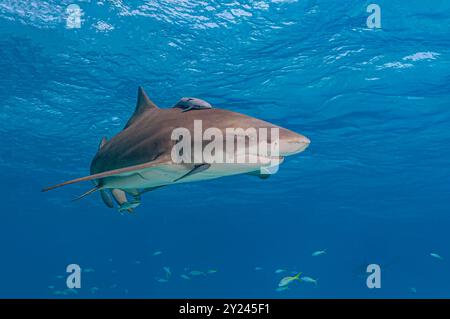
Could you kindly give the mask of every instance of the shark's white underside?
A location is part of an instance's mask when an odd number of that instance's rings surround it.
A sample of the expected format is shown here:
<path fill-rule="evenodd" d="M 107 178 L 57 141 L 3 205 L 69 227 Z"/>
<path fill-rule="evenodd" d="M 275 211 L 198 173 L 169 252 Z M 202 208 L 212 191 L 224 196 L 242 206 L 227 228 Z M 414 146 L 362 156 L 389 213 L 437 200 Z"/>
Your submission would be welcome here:
<path fill-rule="evenodd" d="M 187 176 L 178 180 L 176 180 L 191 171 L 194 164 L 177 164 L 169 163 L 163 164 L 153 167 L 128 172 L 124 174 L 107 177 L 103 179 L 102 189 L 112 189 L 116 188 L 125 190 L 130 189 L 142 189 L 156 187 L 171 184 L 175 184 L 207 180 L 228 176 L 248 173 L 258 171 L 262 166 L 266 167 L 272 163 L 280 162 L 278 160 L 258 157 L 256 163 L 214 163 L 207 169 L 201 172 Z"/>

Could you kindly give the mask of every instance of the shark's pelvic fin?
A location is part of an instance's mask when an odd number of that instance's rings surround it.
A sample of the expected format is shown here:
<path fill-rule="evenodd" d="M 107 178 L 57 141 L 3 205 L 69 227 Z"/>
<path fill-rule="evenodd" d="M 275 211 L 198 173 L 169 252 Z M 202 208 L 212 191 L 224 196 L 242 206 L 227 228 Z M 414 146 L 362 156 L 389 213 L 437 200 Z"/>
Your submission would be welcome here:
<path fill-rule="evenodd" d="M 119 189 L 112 189 L 111 192 L 113 197 L 119 206 L 120 206 L 127 202 L 128 200 L 125 192 Z"/>
<path fill-rule="evenodd" d="M 100 188 L 101 187 L 97 186 L 91 189 L 74 199 L 71 201 L 77 201 L 95 192 L 99 190 Z"/>
<path fill-rule="evenodd" d="M 158 108 L 155 103 L 150 100 L 142 87 L 139 87 L 138 90 L 137 102 L 135 110 L 133 114 L 129 120 L 128 121 L 124 129 L 128 128 L 131 125 L 147 110 Z"/>
<path fill-rule="evenodd" d="M 211 165 L 212 164 L 205 163 L 203 164 L 198 164 L 194 166 L 191 170 L 182 176 L 174 180 L 174 182 L 176 182 L 182 179 L 192 175 L 195 174 L 202 172 L 209 168 Z"/>
<path fill-rule="evenodd" d="M 140 200 L 135 200 L 137 201 L 130 204 L 126 195 L 125 191 L 124 191 L 120 189 L 112 189 L 111 192 L 114 198 L 119 206 L 119 212 L 125 211 L 125 210 L 131 213 L 133 212 L 133 207 L 135 207 L 139 205 L 140 204 Z M 131 205 L 133 204 L 138 204 L 135 206 Z"/>
<path fill-rule="evenodd" d="M 166 159 L 160 158 L 162 159 L 157 159 L 151 162 L 145 163 L 113 170 L 103 172 L 71 180 L 55 185 L 42 189 L 43 192 L 45 192 L 53 189 L 72 184 L 80 182 L 94 180 L 116 175 L 120 175 L 134 171 L 154 167 L 160 165 L 167 164 L 171 164 L 172 162 Z"/>
<path fill-rule="evenodd" d="M 107 191 L 103 190 L 100 190 L 100 194 L 103 201 L 107 207 L 112 208 L 114 207 L 112 199 L 110 195 Z"/>

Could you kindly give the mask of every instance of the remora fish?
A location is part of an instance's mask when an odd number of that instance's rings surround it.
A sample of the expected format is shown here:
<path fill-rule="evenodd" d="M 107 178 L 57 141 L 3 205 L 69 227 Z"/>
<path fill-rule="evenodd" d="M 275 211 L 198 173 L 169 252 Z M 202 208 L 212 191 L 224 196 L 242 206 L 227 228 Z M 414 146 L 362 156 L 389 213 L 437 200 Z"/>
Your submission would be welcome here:
<path fill-rule="evenodd" d="M 137 104 L 133 114 L 122 131 L 108 141 L 106 137 L 102 138 L 98 150 L 91 163 L 90 171 L 91 175 L 75 179 L 43 189 L 47 191 L 63 186 L 86 181 L 94 181 L 95 187 L 78 197 L 80 199 L 99 190 L 102 199 L 108 207 L 114 207 L 112 197 L 119 206 L 119 211 L 132 211 L 140 202 L 140 195 L 160 187 L 172 184 L 205 180 L 244 173 L 266 178 L 270 175 L 264 169 L 274 158 L 266 153 L 252 152 L 247 143 L 241 148 L 225 149 L 226 142 L 229 137 L 228 129 L 257 129 L 258 141 L 263 138 L 258 131 L 262 128 L 267 130 L 267 144 L 271 143 L 271 129 L 278 128 L 278 154 L 276 158 L 280 164 L 284 157 L 304 151 L 311 144 L 308 138 L 289 130 L 261 120 L 238 113 L 212 107 L 209 103 L 196 98 L 182 99 L 171 108 L 162 109 L 157 107 L 148 97 L 143 89 L 139 86 Z M 256 161 L 247 161 L 243 163 L 206 162 L 178 163 L 174 161 L 171 153 L 177 141 L 172 138 L 174 128 L 185 128 L 190 132 L 192 145 L 200 144 L 203 149 L 212 141 L 194 134 L 194 121 L 200 121 L 204 132 L 209 128 L 216 128 L 223 134 L 224 156 L 236 156 L 244 151 Z M 239 138 L 242 134 L 237 133 L 230 138 Z M 128 201 L 127 195 L 132 197 L 132 202 Z"/>

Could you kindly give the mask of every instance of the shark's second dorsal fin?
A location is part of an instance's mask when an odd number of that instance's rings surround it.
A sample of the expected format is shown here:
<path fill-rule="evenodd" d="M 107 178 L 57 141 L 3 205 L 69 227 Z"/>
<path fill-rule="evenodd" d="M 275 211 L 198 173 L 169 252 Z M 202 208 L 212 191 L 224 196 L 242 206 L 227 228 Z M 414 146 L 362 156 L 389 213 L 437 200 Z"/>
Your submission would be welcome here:
<path fill-rule="evenodd" d="M 138 119 L 140 115 L 144 113 L 147 110 L 151 109 L 158 108 L 155 103 L 150 100 L 142 87 L 139 86 L 138 91 L 137 102 L 135 110 L 133 114 L 126 124 L 125 128 L 129 127 L 132 124 Z"/>

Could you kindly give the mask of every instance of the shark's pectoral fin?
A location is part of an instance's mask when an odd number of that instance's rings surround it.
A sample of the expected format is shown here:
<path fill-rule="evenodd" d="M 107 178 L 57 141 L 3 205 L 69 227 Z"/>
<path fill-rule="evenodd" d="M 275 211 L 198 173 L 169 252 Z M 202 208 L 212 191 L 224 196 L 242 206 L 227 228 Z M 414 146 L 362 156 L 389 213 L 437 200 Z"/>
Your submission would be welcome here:
<path fill-rule="evenodd" d="M 171 164 L 172 162 L 164 158 L 159 158 L 158 158 L 150 162 L 136 165 L 117 169 L 112 170 L 99 173 L 71 180 L 55 185 L 42 189 L 43 192 L 45 192 L 53 189 L 72 184 L 85 181 L 96 180 L 112 176 L 117 176 L 129 173 L 134 171 L 141 170 L 161 165 L 166 164 Z"/>
<path fill-rule="evenodd" d="M 178 178 L 173 181 L 176 182 L 178 181 L 194 174 L 197 174 L 206 170 L 211 166 L 211 164 L 205 163 L 201 164 L 196 164 L 190 171 Z"/>
<path fill-rule="evenodd" d="M 112 208 L 114 207 L 113 202 L 111 196 L 108 192 L 104 190 L 100 190 L 100 194 L 102 199 L 104 203 L 107 207 Z"/>

